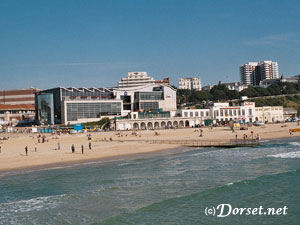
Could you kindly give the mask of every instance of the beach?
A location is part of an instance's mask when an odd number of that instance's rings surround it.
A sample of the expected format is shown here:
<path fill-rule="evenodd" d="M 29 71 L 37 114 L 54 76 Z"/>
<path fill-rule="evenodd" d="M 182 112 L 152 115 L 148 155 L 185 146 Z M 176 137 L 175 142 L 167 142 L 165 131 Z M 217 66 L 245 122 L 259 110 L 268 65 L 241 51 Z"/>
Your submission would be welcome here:
<path fill-rule="evenodd" d="M 185 147 L 177 144 L 150 144 L 148 140 L 184 140 L 186 141 L 198 139 L 204 141 L 211 140 L 215 142 L 235 139 L 237 134 L 238 139 L 243 139 L 245 133 L 248 139 L 255 138 L 258 134 L 261 140 L 266 140 L 300 136 L 300 132 L 289 135 L 289 129 L 300 127 L 295 123 L 286 123 L 284 124 L 268 124 L 264 127 L 260 126 L 253 126 L 246 130 L 236 130 L 232 132 L 229 127 L 203 128 L 203 137 L 199 137 L 199 128 L 173 129 L 161 130 L 137 131 L 136 135 L 131 131 L 122 131 L 91 133 L 92 141 L 88 140 L 87 134 L 71 134 L 54 135 L 46 134 L 46 143 L 38 143 L 38 139 L 36 134 L 9 134 L 9 140 L 1 140 L 0 167 L 0 172 L 47 166 L 68 163 L 77 163 L 94 160 L 117 159 L 126 156 L 147 153 L 152 153 Z M 75 153 L 71 153 L 71 147 L 74 143 L 75 149 Z M 25 146 L 28 146 L 28 156 L 25 155 Z M 93 149 L 89 150 L 89 143 L 90 141 Z M 84 147 L 84 155 L 81 149 L 82 144 Z M 1 134 L 1 136 L 8 136 L 8 134 Z M 35 144 L 38 150 L 35 153 Z M 60 146 L 60 150 L 58 150 L 58 142 Z"/>

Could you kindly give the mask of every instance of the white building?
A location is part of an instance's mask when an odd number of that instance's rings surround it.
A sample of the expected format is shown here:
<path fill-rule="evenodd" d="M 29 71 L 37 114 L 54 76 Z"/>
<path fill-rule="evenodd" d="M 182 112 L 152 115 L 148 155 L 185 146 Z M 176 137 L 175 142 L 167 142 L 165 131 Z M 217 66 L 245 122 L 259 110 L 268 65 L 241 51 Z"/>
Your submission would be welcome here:
<path fill-rule="evenodd" d="M 123 103 L 122 115 L 124 115 L 134 111 L 155 111 L 159 110 L 166 111 L 172 111 L 177 109 L 176 100 L 176 90 L 171 87 L 172 86 L 168 86 L 161 84 L 150 84 L 145 86 L 139 87 L 130 87 L 113 89 L 114 95 L 116 99 L 122 99 Z"/>
<path fill-rule="evenodd" d="M 202 86 L 201 81 L 199 77 L 194 77 L 192 78 L 180 78 L 179 81 L 179 89 L 183 89 L 196 90 L 200 91 L 202 88 Z"/>
<path fill-rule="evenodd" d="M 247 86 L 249 85 L 242 84 L 239 82 L 235 82 L 231 83 L 224 83 L 225 86 L 230 90 L 234 90 L 238 92 L 239 92 L 249 87 Z"/>
<path fill-rule="evenodd" d="M 240 66 L 240 79 L 242 84 L 247 85 L 253 85 L 253 78 L 255 75 L 255 71 L 258 64 L 257 62 L 249 62 Z"/>
<path fill-rule="evenodd" d="M 242 105 L 234 106 L 229 106 L 229 103 L 214 103 L 214 105 L 208 109 L 182 109 L 177 111 L 179 116 L 186 118 L 190 118 L 194 117 L 200 119 L 198 120 L 203 121 L 207 119 L 213 119 L 215 124 L 216 123 L 225 123 L 230 121 L 234 121 L 238 123 L 241 123 L 254 122 L 255 103 L 253 102 L 243 102 Z"/>
<path fill-rule="evenodd" d="M 255 110 L 255 121 L 270 122 L 284 121 L 283 107 L 281 106 L 267 106 L 263 107 L 256 107 Z"/>
<path fill-rule="evenodd" d="M 277 62 L 267 61 L 263 61 L 261 62 L 250 62 L 240 66 L 240 76 L 241 82 L 242 84 L 258 86 L 262 80 L 269 79 L 275 79 L 279 78 L 278 69 L 278 64 Z"/>
<path fill-rule="evenodd" d="M 126 77 L 121 79 L 122 80 L 118 82 L 118 87 L 121 88 L 127 88 L 134 87 L 143 86 L 151 84 L 154 84 L 155 82 L 154 78 L 147 75 L 147 72 L 128 72 Z"/>

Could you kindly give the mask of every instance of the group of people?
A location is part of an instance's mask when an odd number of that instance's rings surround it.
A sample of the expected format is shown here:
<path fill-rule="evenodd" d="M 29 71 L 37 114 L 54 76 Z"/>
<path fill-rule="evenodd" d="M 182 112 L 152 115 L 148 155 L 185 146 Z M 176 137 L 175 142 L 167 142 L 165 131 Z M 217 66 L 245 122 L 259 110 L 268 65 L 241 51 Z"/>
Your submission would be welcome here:
<path fill-rule="evenodd" d="M 76 145 L 72 144 L 71 149 L 72 153 L 75 153 L 75 146 Z M 84 145 L 81 145 L 81 151 L 83 155 L 84 153 Z M 89 148 L 89 150 L 92 150 L 92 145 L 90 141 L 88 146 Z"/>

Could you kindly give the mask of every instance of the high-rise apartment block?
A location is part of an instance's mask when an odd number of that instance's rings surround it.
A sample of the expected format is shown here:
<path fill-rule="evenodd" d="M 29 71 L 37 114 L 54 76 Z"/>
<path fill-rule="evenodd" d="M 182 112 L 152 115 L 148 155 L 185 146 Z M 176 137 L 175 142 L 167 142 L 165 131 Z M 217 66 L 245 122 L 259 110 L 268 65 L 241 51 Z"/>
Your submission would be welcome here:
<path fill-rule="evenodd" d="M 199 77 L 194 77 L 192 78 L 180 78 L 179 81 L 179 89 L 183 89 L 196 90 L 201 90 L 202 88 L 202 86 L 201 81 Z"/>
<path fill-rule="evenodd" d="M 260 82 L 266 79 L 274 79 L 279 78 L 278 71 L 278 64 L 277 62 L 267 61 L 264 61 L 260 62 L 249 62 L 245 64 L 240 66 L 240 75 L 241 83 L 247 85 L 259 86 Z"/>

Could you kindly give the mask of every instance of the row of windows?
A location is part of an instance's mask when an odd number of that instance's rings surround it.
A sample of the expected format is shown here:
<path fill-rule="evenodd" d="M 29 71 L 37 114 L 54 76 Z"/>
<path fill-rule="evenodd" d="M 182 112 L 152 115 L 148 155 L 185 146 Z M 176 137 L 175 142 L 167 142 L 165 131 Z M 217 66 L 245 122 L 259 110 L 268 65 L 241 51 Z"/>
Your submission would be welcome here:
<path fill-rule="evenodd" d="M 203 112 L 205 111 L 198 112 L 197 110 L 194 114 L 194 112 L 191 112 L 187 113 L 189 112 L 184 112 L 184 117 L 194 117 L 195 114 L 195 117 L 200 117 L 198 116 L 204 117 L 204 116 L 208 117 L 209 115 L 209 111 Z"/>
<path fill-rule="evenodd" d="M 140 100 L 163 100 L 163 93 L 161 92 L 140 92 Z"/>
<path fill-rule="evenodd" d="M 141 102 L 140 105 L 140 109 L 142 109 L 146 111 L 155 111 L 159 109 L 159 107 L 158 102 Z"/>
<path fill-rule="evenodd" d="M 241 116 L 245 116 L 245 109 L 240 110 L 242 109 L 235 110 L 237 109 L 224 110 L 222 109 L 221 108 L 220 113 L 219 115 L 219 111 L 218 110 L 214 111 L 215 118 L 216 117 L 220 115 L 222 118 L 224 116 L 238 116 L 236 115 L 240 116 L 243 115 Z M 252 113 L 252 109 L 249 109 L 249 114 L 251 117 Z"/>
<path fill-rule="evenodd" d="M 71 91 L 67 91 L 63 89 L 62 90 L 62 95 L 63 99 L 64 97 L 81 96 L 88 96 L 90 97 L 97 96 L 105 98 L 111 98 L 112 100 L 113 96 L 113 93 L 109 92 L 103 92 L 95 90 L 94 92 L 87 91 L 83 91 L 83 92 L 75 90 Z"/>
<path fill-rule="evenodd" d="M 67 103 L 67 120 L 70 121 L 77 121 L 78 119 L 93 118 L 99 118 L 103 116 L 121 115 L 121 103 L 119 102 L 110 102 L 106 103 Z"/>

